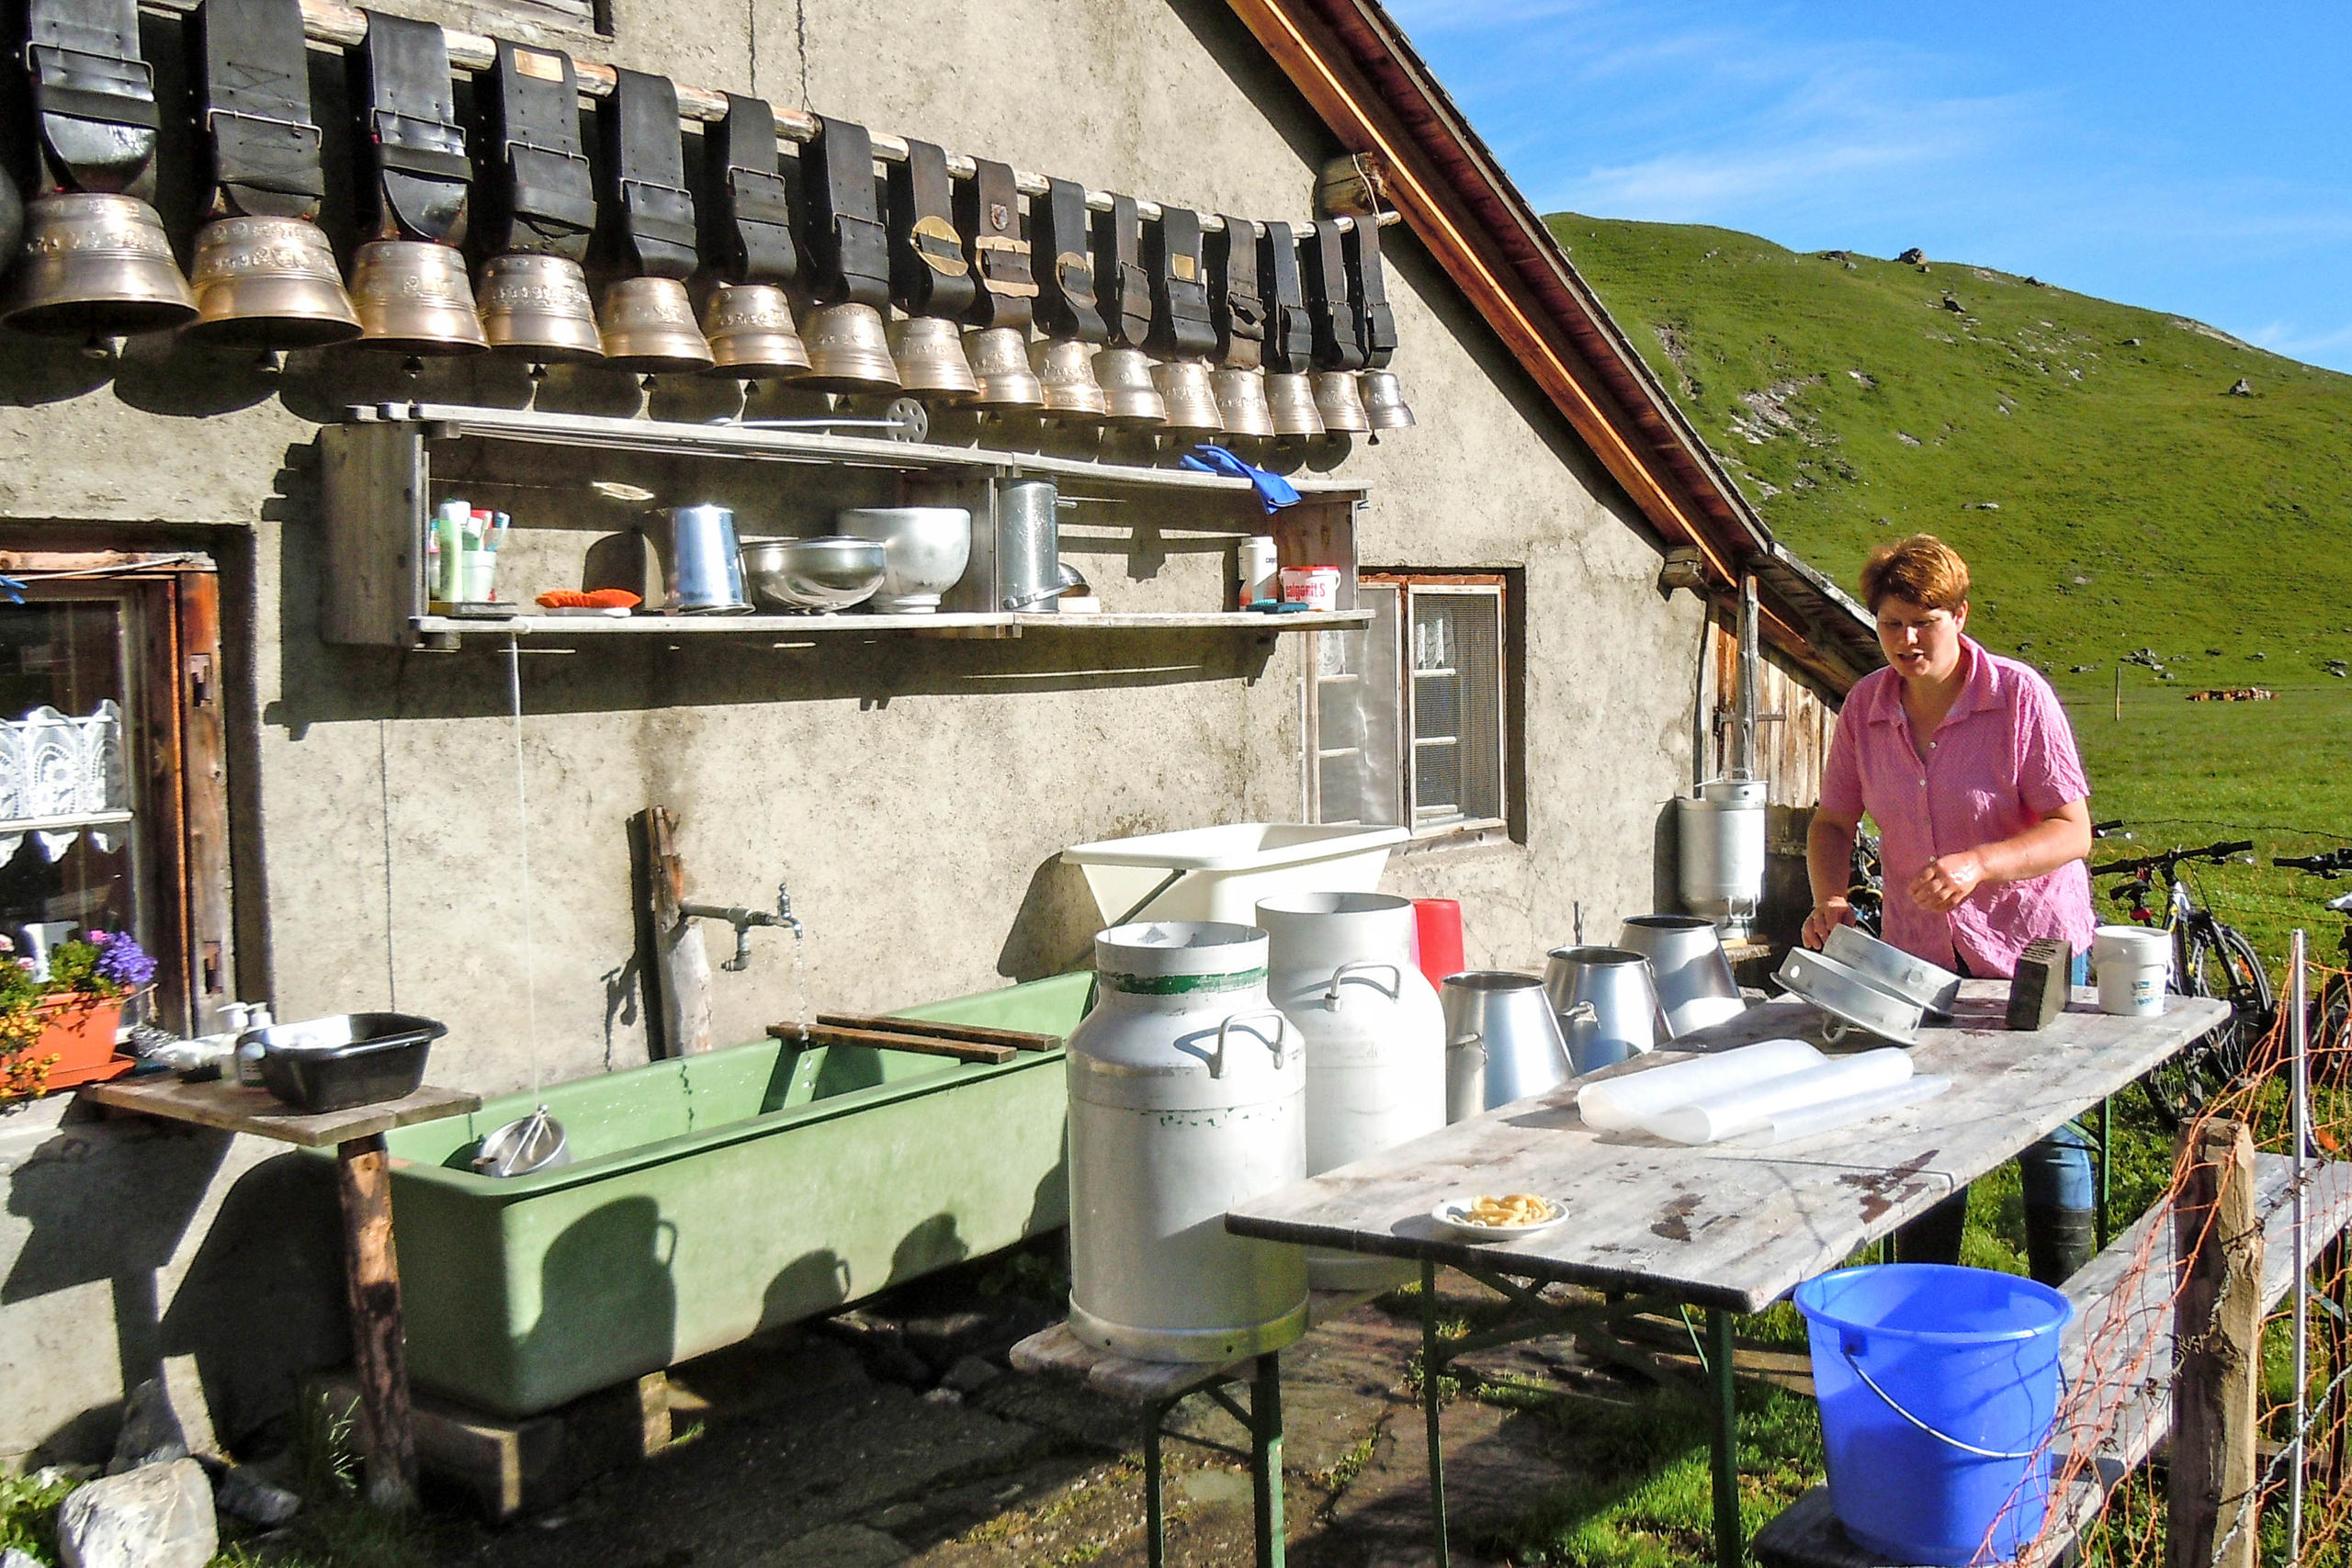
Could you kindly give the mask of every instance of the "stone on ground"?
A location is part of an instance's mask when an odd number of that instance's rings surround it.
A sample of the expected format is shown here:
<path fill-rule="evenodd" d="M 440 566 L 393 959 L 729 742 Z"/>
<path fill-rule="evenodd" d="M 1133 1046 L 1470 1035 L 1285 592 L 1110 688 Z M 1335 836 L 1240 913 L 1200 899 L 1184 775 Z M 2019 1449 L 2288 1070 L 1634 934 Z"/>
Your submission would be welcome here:
<path fill-rule="evenodd" d="M 232 1466 L 224 1472 L 216 1488 L 217 1506 L 240 1519 L 271 1529 L 289 1521 L 302 1506 L 300 1495 L 264 1478 L 248 1466 Z"/>
<path fill-rule="evenodd" d="M 218 1550 L 218 1539 L 212 1491 L 202 1467 L 192 1459 L 183 1458 L 90 1482 L 68 1495 L 60 1508 L 57 1527 L 63 1568 L 203 1568 Z"/>

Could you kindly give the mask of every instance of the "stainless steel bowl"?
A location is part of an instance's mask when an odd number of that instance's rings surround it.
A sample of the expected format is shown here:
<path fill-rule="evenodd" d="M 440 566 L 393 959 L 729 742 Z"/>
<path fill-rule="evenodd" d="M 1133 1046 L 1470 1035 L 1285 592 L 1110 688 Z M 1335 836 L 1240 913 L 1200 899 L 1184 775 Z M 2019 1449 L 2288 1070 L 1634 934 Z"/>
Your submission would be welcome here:
<path fill-rule="evenodd" d="M 907 506 L 846 509 L 836 514 L 836 525 L 842 534 L 874 540 L 885 547 L 888 572 L 873 608 L 881 614 L 928 614 L 939 611 L 943 595 L 960 581 L 969 563 L 973 525 L 969 511 L 953 507 Z"/>
<path fill-rule="evenodd" d="M 836 535 L 804 539 L 767 538 L 746 541 L 741 549 L 745 582 L 761 606 L 778 611 L 832 612 L 860 604 L 875 594 L 886 574 L 885 547 L 870 540 Z"/>
<path fill-rule="evenodd" d="M 1901 1044 L 1917 1045 L 1925 1008 L 1881 988 L 1863 975 L 1825 953 L 1799 947 L 1791 950 L 1775 977 L 1783 987 L 1832 1016 L 1833 1021 L 1825 1027 L 1825 1037 L 1834 1043 L 1853 1027 Z"/>
<path fill-rule="evenodd" d="M 1842 925 L 1833 929 L 1821 951 L 1880 987 L 1932 1013 L 1950 1015 L 1955 1005 L 1962 977 L 1872 936 L 1855 926 Z"/>

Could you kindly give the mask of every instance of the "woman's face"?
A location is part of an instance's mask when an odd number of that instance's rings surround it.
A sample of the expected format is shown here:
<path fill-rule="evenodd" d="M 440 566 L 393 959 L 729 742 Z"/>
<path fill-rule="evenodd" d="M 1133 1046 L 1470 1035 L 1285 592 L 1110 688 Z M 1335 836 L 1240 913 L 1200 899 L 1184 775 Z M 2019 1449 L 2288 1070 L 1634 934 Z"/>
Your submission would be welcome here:
<path fill-rule="evenodd" d="M 1969 612 L 1965 601 L 1951 610 L 1930 610 L 1903 599 L 1890 596 L 1881 600 L 1876 615 L 1877 633 L 1882 649 L 1893 667 L 1903 679 L 1945 681 L 1957 671 L 1961 658 L 1961 635 Z"/>

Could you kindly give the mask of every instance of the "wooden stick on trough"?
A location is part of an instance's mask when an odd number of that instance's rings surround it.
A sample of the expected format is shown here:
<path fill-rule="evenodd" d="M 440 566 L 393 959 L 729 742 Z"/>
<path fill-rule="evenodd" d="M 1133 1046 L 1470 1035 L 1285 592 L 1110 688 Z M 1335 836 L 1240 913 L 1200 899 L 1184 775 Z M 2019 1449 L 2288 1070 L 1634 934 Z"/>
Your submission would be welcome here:
<path fill-rule="evenodd" d="M 913 1033 L 967 1043 L 1008 1046 L 1017 1050 L 1046 1051 L 1060 1047 L 1064 1043 L 1062 1036 L 973 1025 L 865 1013 L 819 1013 L 817 1023 L 853 1029 L 873 1029 L 896 1033 Z"/>
<path fill-rule="evenodd" d="M 960 1042 L 930 1035 L 847 1028 L 819 1022 L 807 1032 L 809 1044 L 858 1046 L 952 1057 L 963 1061 L 999 1065 L 1011 1060 L 1018 1054 L 1012 1046 Z M 802 1032 L 796 1023 L 771 1024 L 766 1032 L 779 1040 L 798 1041 Z"/>

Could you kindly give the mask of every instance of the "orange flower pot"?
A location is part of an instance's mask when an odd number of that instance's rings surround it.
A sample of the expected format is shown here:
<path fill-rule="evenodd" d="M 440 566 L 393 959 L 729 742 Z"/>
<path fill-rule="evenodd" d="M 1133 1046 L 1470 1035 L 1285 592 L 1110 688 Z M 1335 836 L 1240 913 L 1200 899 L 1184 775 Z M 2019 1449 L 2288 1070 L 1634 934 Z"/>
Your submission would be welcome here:
<path fill-rule="evenodd" d="M 130 1070 L 136 1064 L 132 1058 L 115 1055 L 115 1043 L 123 1005 L 121 999 L 70 995 L 43 1000 L 34 1009 L 44 1023 L 40 1038 L 19 1060 L 28 1063 L 52 1056 L 56 1058 L 47 1073 L 44 1088 L 51 1090 L 111 1078 Z"/>

